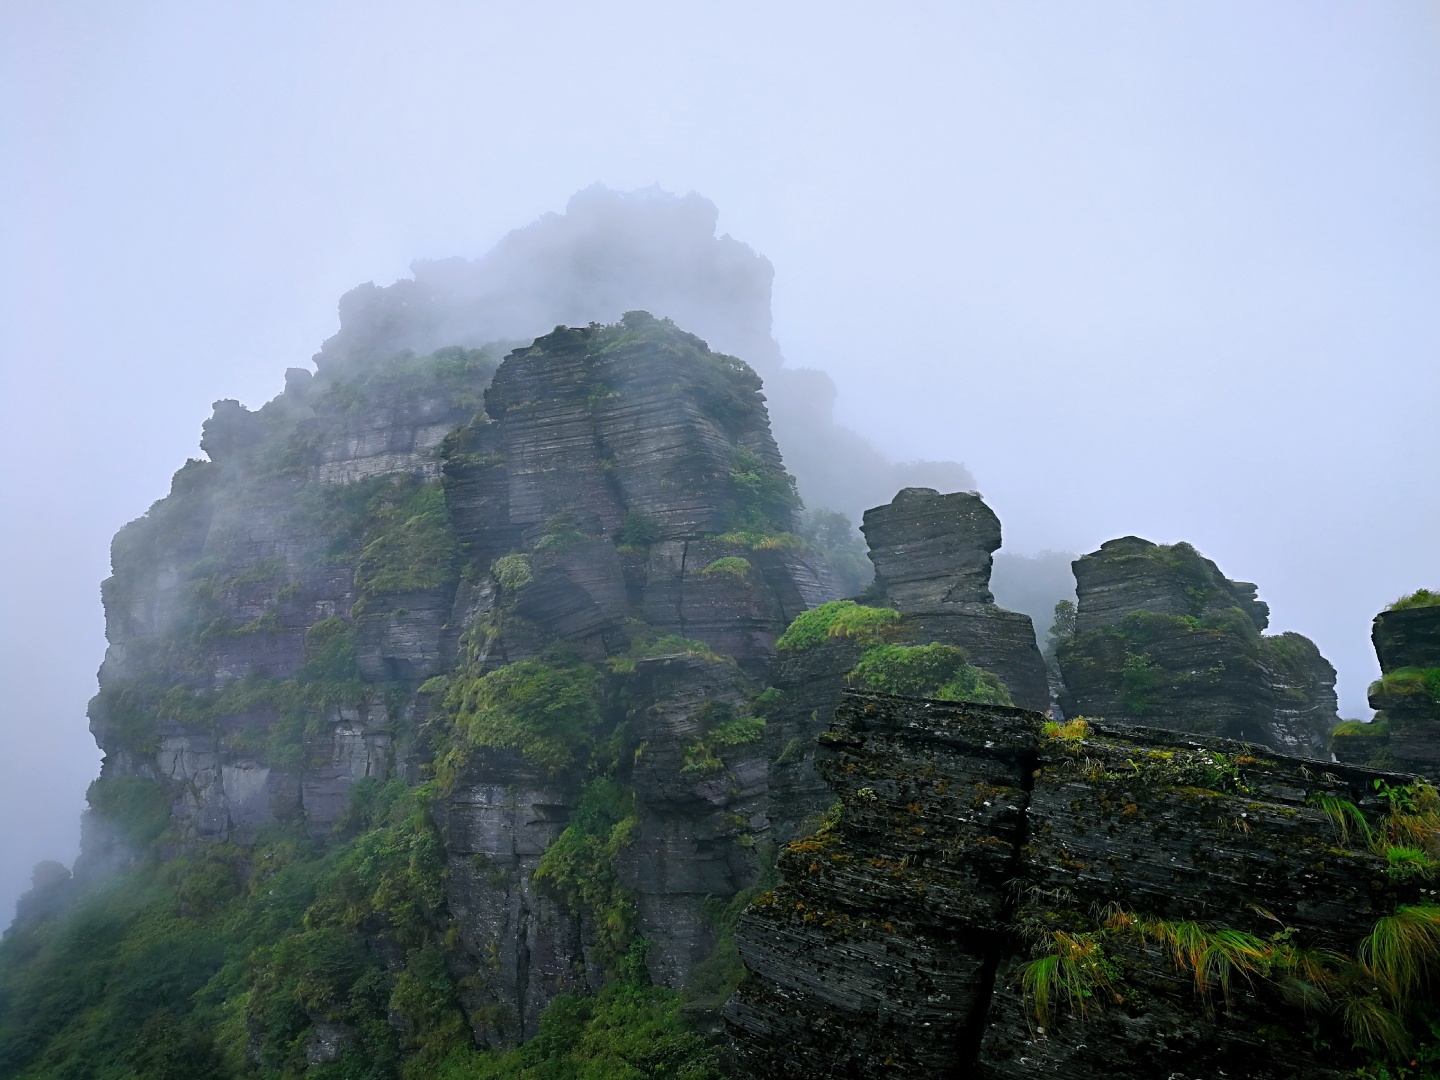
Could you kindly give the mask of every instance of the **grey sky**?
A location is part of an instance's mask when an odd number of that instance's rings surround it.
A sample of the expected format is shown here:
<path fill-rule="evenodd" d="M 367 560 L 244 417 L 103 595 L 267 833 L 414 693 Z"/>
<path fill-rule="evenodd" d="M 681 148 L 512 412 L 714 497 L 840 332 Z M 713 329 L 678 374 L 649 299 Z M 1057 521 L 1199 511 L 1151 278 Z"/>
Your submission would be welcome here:
<path fill-rule="evenodd" d="M 103 648 L 98 590 L 111 533 L 164 493 L 216 397 L 258 405 L 336 329 L 335 300 L 358 282 L 390 283 L 417 257 L 474 256 L 592 183 L 700 192 L 720 207 L 720 226 L 775 264 L 775 334 L 790 365 L 824 368 L 838 384 L 837 416 L 895 457 L 964 460 L 1004 523 L 1008 551 L 1087 550 L 1122 533 L 1193 542 L 1231 577 L 1258 582 L 1276 628 L 1308 633 L 1340 669 L 1342 714 L 1359 715 L 1372 671 L 1368 619 L 1399 593 L 1440 581 L 1440 12 L 1434 3 L 1304 3 L 884 5 L 806 4 L 6 4 L 0 11 L 0 348 L 5 374 L 0 646 L 0 920 L 37 858 L 73 856 L 82 793 L 98 762 L 82 716 Z"/>

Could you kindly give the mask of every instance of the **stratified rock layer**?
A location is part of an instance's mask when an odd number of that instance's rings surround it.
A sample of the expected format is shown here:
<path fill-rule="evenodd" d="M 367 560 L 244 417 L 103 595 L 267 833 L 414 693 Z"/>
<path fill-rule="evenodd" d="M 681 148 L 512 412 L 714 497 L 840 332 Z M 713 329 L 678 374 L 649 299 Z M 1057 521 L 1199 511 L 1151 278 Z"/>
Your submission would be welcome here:
<path fill-rule="evenodd" d="M 1440 605 L 1396 607 L 1379 613 L 1373 621 L 1372 638 L 1383 676 L 1369 687 L 1369 705 L 1378 712 L 1370 724 L 1346 723 L 1335 730 L 1331 746 L 1339 760 L 1378 764 L 1415 771 L 1433 779 L 1440 776 Z"/>
<path fill-rule="evenodd" d="M 845 694 L 831 731 L 821 736 L 820 770 L 844 809 L 827 829 L 782 851 L 783 884 L 754 903 L 742 918 L 736 939 L 750 975 L 725 1009 L 739 1074 L 756 1077 L 1197 1077 L 1306 1078 L 1350 1076 L 1333 1051 L 1315 1053 L 1311 1030 L 1330 1031 L 1336 1020 L 1295 1009 L 1268 980 L 1232 981 L 1225 1009 L 1196 993 L 1193 973 L 1176 969 L 1167 951 L 1143 934 L 1114 931 L 1102 939 L 1114 973 L 1108 1001 L 1094 1000 L 1084 1020 L 1054 1001 L 1051 1026 L 1038 1030 L 1033 1001 L 1019 989 L 1019 972 L 1033 946 L 1054 932 L 1096 929 L 1096 912 L 1124 912 L 1130 920 L 1189 920 L 1269 937 L 1281 923 L 1303 947 L 1351 952 L 1379 914 L 1420 894 L 1386 873 L 1386 860 L 1342 838 L 1314 802 L 1328 796 L 1379 814 L 1372 780 L 1401 784 L 1405 777 L 1285 757 L 1258 757 L 1244 744 L 1109 723 L 1072 727 L 1050 738 L 1038 713 L 999 707 L 851 693 Z"/>
<path fill-rule="evenodd" d="M 446 738 L 445 692 L 454 680 L 543 656 L 593 665 L 599 721 L 612 739 L 600 771 L 635 797 L 635 825 L 613 861 L 656 983 L 678 988 L 717 944 L 706 898 L 727 898 L 753 883 L 767 834 L 768 753 L 760 725 L 709 743 L 712 717 L 748 716 L 780 634 L 799 613 L 834 596 L 827 563 L 792 532 L 798 503 L 773 441 L 758 377 L 743 363 L 642 312 L 613 327 L 560 328 L 497 364 L 487 352 L 447 349 L 426 357 L 357 358 L 289 376 L 285 393 L 255 413 L 223 401 L 204 431 L 210 462 L 191 462 L 176 475 L 172 493 L 115 538 L 114 576 L 104 585 L 110 643 L 91 724 L 106 757 L 100 790 L 127 779 L 152 783 L 171 804 L 174 835 L 184 844 L 249 843 L 262 828 L 296 825 L 322 841 L 334 834 L 357 783 L 400 777 L 413 784 L 435 775 L 435 743 Z M 446 847 L 445 906 L 456 930 L 446 953 L 479 1045 L 509 1045 L 532 1036 L 555 994 L 599 986 L 596 912 L 574 909 L 534 879 L 544 851 L 566 827 L 596 772 L 587 761 L 542 768 L 515 749 L 479 748 L 438 794 L 433 811 Z M 92 876 L 132 856 L 98 813 L 91 815 L 82 870 Z"/>
<path fill-rule="evenodd" d="M 1064 712 L 1239 739 L 1298 754 L 1325 755 L 1330 731 L 1337 721 L 1334 669 L 1307 638 L 1292 632 L 1267 637 L 1268 606 L 1257 599 L 1255 584 L 1231 581 L 1188 544 L 1160 545 L 1126 536 L 1074 561 L 1078 598 L 1075 636 L 1059 645 L 1057 655 L 1067 691 Z"/>
<path fill-rule="evenodd" d="M 862 527 L 875 569 L 879 602 L 903 613 L 924 639 L 963 647 L 972 663 L 1001 677 L 1016 704 L 1042 711 L 1049 706 L 1049 688 L 1030 617 L 995 606 L 989 586 L 993 552 L 1002 545 L 999 519 L 977 494 L 960 492 L 943 495 L 929 488 L 905 488 L 889 504 L 866 511 Z"/>

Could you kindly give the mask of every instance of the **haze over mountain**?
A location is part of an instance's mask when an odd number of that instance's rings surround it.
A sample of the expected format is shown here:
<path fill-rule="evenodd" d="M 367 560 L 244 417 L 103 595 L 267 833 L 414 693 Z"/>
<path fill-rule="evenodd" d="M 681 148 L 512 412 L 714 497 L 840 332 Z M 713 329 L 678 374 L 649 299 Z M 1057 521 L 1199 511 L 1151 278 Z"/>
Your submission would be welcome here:
<path fill-rule="evenodd" d="M 1033 611 L 1003 580 L 1012 555 L 1091 551 L 1116 536 L 1191 542 L 1230 578 L 1258 583 L 1275 631 L 1301 631 L 1338 667 L 1341 716 L 1366 716 L 1366 686 L 1379 672 L 1368 637 L 1371 616 L 1403 593 L 1440 586 L 1440 428 L 1430 416 L 1440 389 L 1440 74 L 1434 5 L 1323 3 L 869 7 L 578 5 L 513 8 L 438 2 L 413 5 L 8 5 L 0 19 L 0 351 L 4 365 L 5 530 L 0 535 L 0 746 L 0 919 L 40 859 L 73 857 L 84 790 L 100 766 L 83 714 L 105 646 L 97 583 L 109 574 L 109 538 L 164 493 L 218 398 L 259 406 L 338 329 L 335 300 L 362 281 L 388 287 L 415 261 L 466 257 L 469 279 L 513 230 L 540 249 L 573 215 L 566 202 L 598 181 L 614 192 L 671 191 L 696 249 L 753 284 L 773 265 L 773 322 L 734 326 L 766 386 L 786 460 L 813 506 L 831 500 L 820 483 L 849 427 L 888 461 L 962 460 L 1005 528 L 992 585 L 1002 604 Z M 692 309 L 680 324 L 702 335 L 723 333 Z M 760 311 L 754 292 L 735 296 L 726 310 Z M 829 432 L 832 442 L 788 439 L 786 432 Z"/>
<path fill-rule="evenodd" d="M 413 262 L 412 277 L 381 288 L 369 282 L 346 293 L 339 305 L 341 327 L 314 358 L 319 368 L 351 359 L 369 359 L 405 349 L 421 354 L 448 345 L 475 347 L 497 341 L 527 342 L 556 326 L 614 322 L 627 310 L 647 310 L 701 336 L 716 350 L 744 358 L 761 375 L 780 446 L 809 508 L 839 511 L 856 523 L 864 509 L 885 501 L 904 485 L 932 486 L 945 491 L 969 490 L 975 480 L 959 462 L 892 463 L 860 434 L 833 421 L 836 385 L 822 370 L 788 368 L 772 334 L 771 293 L 774 270 L 769 260 L 727 234 L 715 236 L 719 212 L 713 202 L 694 192 L 680 197 L 655 187 L 620 193 L 597 183 L 571 197 L 563 214 L 551 213 L 506 235 L 491 251 L 473 261 L 458 257 Z"/>

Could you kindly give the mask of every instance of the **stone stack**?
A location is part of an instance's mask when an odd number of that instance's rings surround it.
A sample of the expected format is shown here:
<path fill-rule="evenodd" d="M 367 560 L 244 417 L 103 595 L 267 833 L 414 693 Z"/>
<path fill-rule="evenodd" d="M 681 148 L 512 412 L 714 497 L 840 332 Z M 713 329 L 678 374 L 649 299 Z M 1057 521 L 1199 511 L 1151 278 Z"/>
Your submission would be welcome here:
<path fill-rule="evenodd" d="M 1059 645 L 1056 653 L 1067 691 L 1064 712 L 1243 740 L 1300 755 L 1327 757 L 1328 734 L 1337 721 L 1334 670 L 1310 640 L 1294 632 L 1264 636 L 1270 614 L 1253 583 L 1232 581 L 1188 544 L 1158 545 L 1135 536 L 1110 541 L 1074 562 L 1078 598 L 1075 636 Z"/>

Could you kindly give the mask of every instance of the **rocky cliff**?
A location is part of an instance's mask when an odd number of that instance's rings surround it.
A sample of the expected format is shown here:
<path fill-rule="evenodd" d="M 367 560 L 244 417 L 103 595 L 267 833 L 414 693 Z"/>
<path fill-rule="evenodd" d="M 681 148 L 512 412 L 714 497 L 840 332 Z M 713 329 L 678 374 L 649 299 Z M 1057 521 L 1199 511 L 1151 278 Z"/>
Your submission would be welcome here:
<path fill-rule="evenodd" d="M 1383 675 L 1369 688 L 1369 704 L 1377 711 L 1372 723 L 1349 721 L 1334 728 L 1331 747 L 1339 760 L 1401 768 L 1433 777 L 1440 775 L 1440 595 L 1423 589 L 1400 600 L 1374 618 L 1371 637 Z"/>
<path fill-rule="evenodd" d="M 545 1006 L 559 992 L 595 985 L 614 955 L 597 959 L 596 905 L 534 884 L 541 862 L 598 780 L 625 788 L 627 839 L 613 863 L 656 983 L 678 987 L 717 943 L 702 902 L 735 894 L 757 876 L 755 838 L 766 834 L 763 721 L 748 718 L 776 639 L 797 614 L 834 596 L 827 562 L 792 532 L 799 503 L 770 434 L 759 380 L 746 365 L 641 312 L 612 327 L 562 328 L 497 363 L 487 352 L 457 350 L 292 375 L 285 393 L 256 414 L 222 401 L 201 444 L 212 459 L 180 470 L 170 496 L 116 538 L 114 575 L 105 585 L 110 644 L 91 723 L 107 759 L 95 795 L 139 783 L 169 800 L 175 841 L 251 843 L 278 826 L 331 837 L 360 783 L 398 777 L 434 785 L 433 815 L 446 857 L 444 901 L 462 949 L 449 957 L 481 1044 L 513 1043 L 534 1034 Z M 567 747 L 538 746 L 495 721 L 524 691 L 486 678 L 523 669 L 538 694 L 575 693 L 559 723 Z M 136 856 L 95 812 L 83 870 Z"/>
<path fill-rule="evenodd" d="M 1269 608 L 1257 598 L 1255 584 L 1232 581 L 1188 544 L 1160 545 L 1126 536 L 1074 561 L 1077 595 L 1075 634 L 1056 649 L 1067 692 L 1065 712 L 1244 740 L 1291 753 L 1320 756 L 1328 749 L 1328 733 L 1337 722 L 1334 669 L 1307 638 L 1292 632 L 1266 636 Z"/>
<path fill-rule="evenodd" d="M 1257 752 L 1247 744 L 1102 721 L 1059 724 L 1021 709 L 850 692 L 820 740 L 820 772 L 839 801 L 821 831 L 782 850 L 782 884 L 757 899 L 742 917 L 736 939 L 750 975 L 725 1009 L 739 1074 L 758 1077 L 969 1076 L 1314 1078 L 1355 1075 L 1350 1042 L 1378 1048 L 1402 1025 L 1417 983 L 1401 992 L 1375 940 L 1403 924 L 1435 939 L 1440 910 L 1429 905 L 1429 881 L 1397 852 L 1419 834 L 1434 856 L 1435 795 L 1408 777 Z"/>

